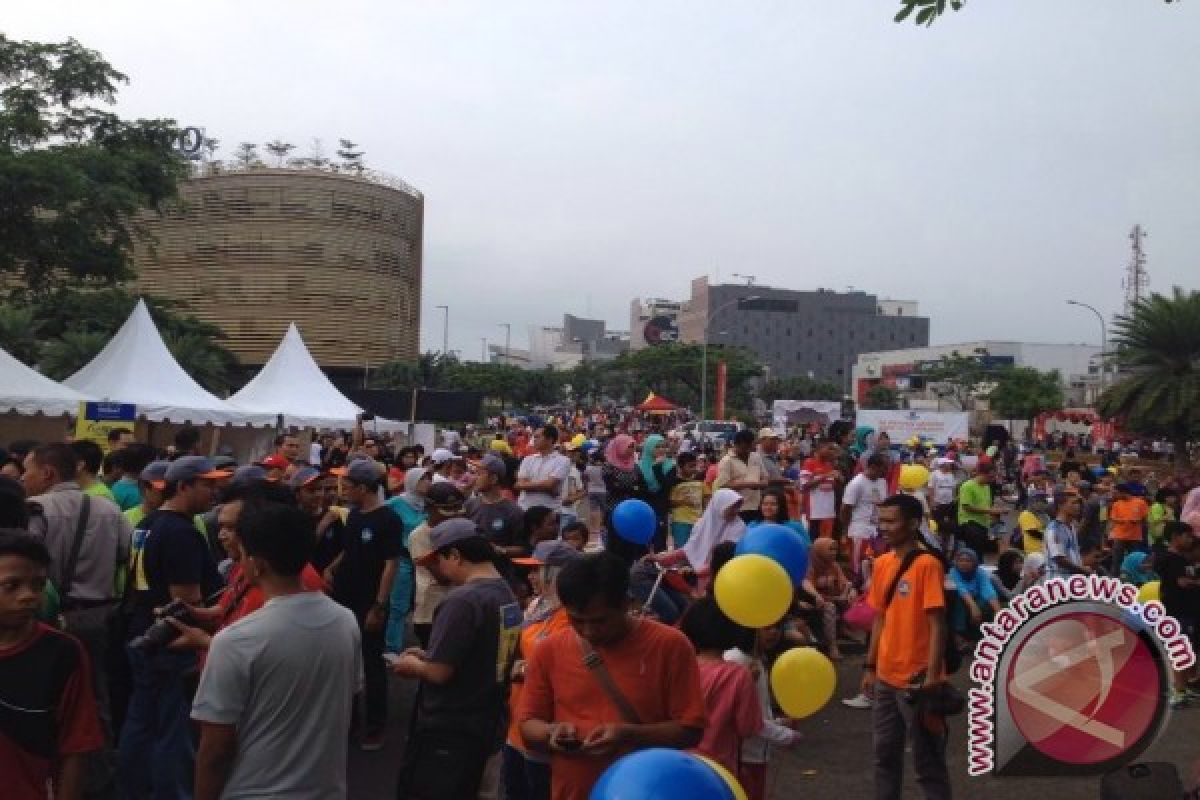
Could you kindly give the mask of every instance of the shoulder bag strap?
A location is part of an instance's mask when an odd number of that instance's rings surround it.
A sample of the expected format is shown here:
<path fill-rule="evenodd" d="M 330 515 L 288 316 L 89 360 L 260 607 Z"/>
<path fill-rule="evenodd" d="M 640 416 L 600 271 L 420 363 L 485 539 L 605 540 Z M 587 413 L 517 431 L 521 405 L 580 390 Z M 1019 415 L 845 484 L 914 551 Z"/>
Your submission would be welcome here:
<path fill-rule="evenodd" d="M 893 599 L 900 580 L 916 560 L 924 551 L 918 547 L 908 553 L 901 562 L 897 572 L 890 585 L 885 595 L 883 607 L 884 611 L 889 607 Z"/>
<path fill-rule="evenodd" d="M 69 597 L 73 584 L 77 563 L 90 513 L 90 505 L 91 497 L 85 493 L 82 493 L 82 501 L 71 550 L 64 568 L 62 584 L 60 588 L 61 601 L 64 605 L 69 601 Z"/>
<path fill-rule="evenodd" d="M 626 723 L 631 724 L 641 724 L 641 719 L 634 708 L 615 683 L 601 658 L 584 638 L 576 634 L 581 650 L 583 663 L 595 678 L 607 696 L 615 705 Z"/>

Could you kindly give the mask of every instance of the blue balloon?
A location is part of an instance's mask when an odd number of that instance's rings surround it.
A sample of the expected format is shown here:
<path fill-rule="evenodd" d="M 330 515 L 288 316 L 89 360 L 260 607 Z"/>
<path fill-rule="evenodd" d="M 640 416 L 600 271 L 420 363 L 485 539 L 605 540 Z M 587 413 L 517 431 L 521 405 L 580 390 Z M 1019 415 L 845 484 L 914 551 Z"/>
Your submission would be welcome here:
<path fill-rule="evenodd" d="M 614 762 L 602 775 L 591 791 L 588 800 L 664 800 L 678 798 L 693 800 L 734 800 L 733 791 L 719 774 L 701 760 L 681 751 L 662 748 L 652 748 L 631 753 Z"/>
<path fill-rule="evenodd" d="M 736 546 L 736 555 L 757 554 L 770 558 L 780 564 L 788 574 L 794 585 L 799 585 L 806 577 L 808 562 L 808 545 L 799 533 L 786 526 L 778 524 L 761 524 L 750 528 Z"/>
<path fill-rule="evenodd" d="M 635 544 L 644 545 L 650 542 L 657 528 L 657 518 L 653 509 L 644 501 L 637 499 L 627 499 L 618 504 L 612 512 L 612 523 L 618 535 Z"/>

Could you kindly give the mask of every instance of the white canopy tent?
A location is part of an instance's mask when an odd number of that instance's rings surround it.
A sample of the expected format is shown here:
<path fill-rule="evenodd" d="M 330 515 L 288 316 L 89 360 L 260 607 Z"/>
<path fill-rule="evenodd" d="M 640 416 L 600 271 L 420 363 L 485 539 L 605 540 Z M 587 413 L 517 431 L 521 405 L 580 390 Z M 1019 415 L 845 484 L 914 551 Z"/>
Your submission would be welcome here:
<path fill-rule="evenodd" d="M 316 363 L 293 322 L 270 359 L 247 385 L 228 399 L 229 404 L 249 412 L 282 414 L 284 426 L 302 428 L 351 428 L 362 409 L 347 398 L 332 384 Z"/>
<path fill-rule="evenodd" d="M 235 407 L 205 390 L 186 373 L 170 353 L 156 327 L 143 300 L 139 300 L 131 315 L 95 359 L 63 382 L 69 387 L 99 400 L 137 404 L 138 415 L 152 421 L 200 424 L 274 426 L 277 420 L 274 413 L 253 413 Z"/>
<path fill-rule="evenodd" d="M 54 381 L 19 361 L 4 350 L 0 349 L 0 412 L 14 412 L 24 415 L 43 414 L 49 416 L 74 415 L 78 413 L 80 404 L 93 398 Z"/>

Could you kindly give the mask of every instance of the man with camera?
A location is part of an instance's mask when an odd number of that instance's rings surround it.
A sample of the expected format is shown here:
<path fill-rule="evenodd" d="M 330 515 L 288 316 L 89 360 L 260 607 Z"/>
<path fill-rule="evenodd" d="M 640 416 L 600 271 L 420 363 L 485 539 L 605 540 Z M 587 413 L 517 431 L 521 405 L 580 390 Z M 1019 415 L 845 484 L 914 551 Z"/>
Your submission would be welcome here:
<path fill-rule="evenodd" d="M 182 456 L 171 463 L 164 476 L 163 503 L 148 526 L 141 554 L 148 589 L 136 593 L 130 629 L 132 640 L 127 648 L 133 680 L 133 690 L 120 740 L 120 781 L 126 798 L 191 797 L 193 750 L 189 720 L 190 694 L 187 678 L 196 668 L 195 652 L 170 650 L 154 644 L 159 640 L 141 638 L 155 623 L 155 609 L 202 605 L 221 585 L 209 544 L 196 527 L 194 517 L 212 508 L 216 481 L 230 474 L 216 469 L 210 459 L 200 456 Z"/>

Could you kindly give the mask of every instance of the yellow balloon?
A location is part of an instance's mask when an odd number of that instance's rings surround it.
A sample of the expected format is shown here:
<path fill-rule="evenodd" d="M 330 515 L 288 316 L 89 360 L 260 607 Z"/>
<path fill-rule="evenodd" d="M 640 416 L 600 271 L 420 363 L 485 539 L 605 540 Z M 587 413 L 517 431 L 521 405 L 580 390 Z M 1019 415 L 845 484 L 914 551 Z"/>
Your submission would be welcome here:
<path fill-rule="evenodd" d="M 791 580 L 784 568 L 771 558 L 757 554 L 746 554 L 734 558 L 721 568 L 715 582 L 714 591 L 717 604 L 730 619 L 745 627 L 758 628 L 772 625 L 784 616 L 791 604 L 793 597 L 793 588 Z"/>
<path fill-rule="evenodd" d="M 924 487 L 928 482 L 930 475 L 929 471 L 925 466 L 918 464 L 906 464 L 901 467 L 899 478 L 899 485 L 900 489 L 913 490 Z"/>
<path fill-rule="evenodd" d="M 1144 583 L 1139 589 L 1137 596 L 1139 602 L 1143 603 L 1147 603 L 1151 601 L 1160 601 L 1160 581 L 1155 580 Z"/>
<path fill-rule="evenodd" d="M 726 783 L 730 789 L 735 800 L 748 800 L 746 793 L 736 778 L 730 772 L 717 762 L 705 756 L 698 753 L 692 753 L 690 754 L 699 759 L 716 772 Z"/>
<path fill-rule="evenodd" d="M 812 647 L 797 647 L 787 651 L 776 660 L 770 675 L 770 685 L 779 705 L 788 716 L 799 719 L 812 715 L 825 706 L 832 696 L 836 685 L 836 672 L 832 663 L 824 654 Z"/>

